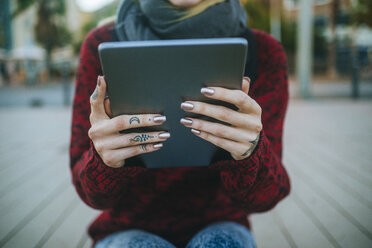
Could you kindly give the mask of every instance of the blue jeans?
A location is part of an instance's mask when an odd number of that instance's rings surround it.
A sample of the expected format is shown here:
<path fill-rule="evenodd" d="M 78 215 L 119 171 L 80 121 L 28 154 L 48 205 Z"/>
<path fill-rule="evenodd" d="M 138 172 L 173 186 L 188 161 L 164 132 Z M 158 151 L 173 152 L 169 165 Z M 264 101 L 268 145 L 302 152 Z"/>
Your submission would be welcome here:
<path fill-rule="evenodd" d="M 190 241 L 185 248 L 254 248 L 256 247 L 254 239 L 251 233 L 246 227 L 232 222 L 221 222 L 209 226 L 197 233 Z M 169 248 L 175 248 L 175 246 L 160 237 L 156 235 L 139 230 L 128 230 L 126 231 L 118 232 L 108 236 L 96 243 L 95 248 Z"/>

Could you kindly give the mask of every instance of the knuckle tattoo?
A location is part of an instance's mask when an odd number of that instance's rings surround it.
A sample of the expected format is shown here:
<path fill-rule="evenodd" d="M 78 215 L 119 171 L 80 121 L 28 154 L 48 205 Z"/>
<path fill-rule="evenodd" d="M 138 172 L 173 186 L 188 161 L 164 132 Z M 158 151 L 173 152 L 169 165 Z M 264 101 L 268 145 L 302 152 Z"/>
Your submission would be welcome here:
<path fill-rule="evenodd" d="M 147 145 L 146 144 L 142 144 L 140 147 L 140 151 L 142 152 L 146 152 L 147 150 Z"/>
<path fill-rule="evenodd" d="M 140 135 L 136 135 L 135 137 L 129 139 L 129 141 L 138 143 L 139 142 L 144 142 L 152 138 L 154 138 L 156 137 L 151 135 L 145 134 L 138 134 Z"/>
<path fill-rule="evenodd" d="M 96 87 L 93 93 L 90 98 L 91 98 L 92 101 L 95 101 L 97 99 L 98 93 L 98 87 Z"/>
<path fill-rule="evenodd" d="M 132 123 L 136 123 L 140 124 L 141 121 L 140 120 L 137 116 L 134 116 L 130 118 L 129 122 L 130 126 Z"/>
<path fill-rule="evenodd" d="M 256 147 L 257 146 L 260 135 L 259 133 L 256 138 L 254 140 L 250 140 L 250 142 L 249 140 L 250 146 L 247 151 L 246 151 L 242 154 L 240 155 L 241 157 L 250 156 Z"/>

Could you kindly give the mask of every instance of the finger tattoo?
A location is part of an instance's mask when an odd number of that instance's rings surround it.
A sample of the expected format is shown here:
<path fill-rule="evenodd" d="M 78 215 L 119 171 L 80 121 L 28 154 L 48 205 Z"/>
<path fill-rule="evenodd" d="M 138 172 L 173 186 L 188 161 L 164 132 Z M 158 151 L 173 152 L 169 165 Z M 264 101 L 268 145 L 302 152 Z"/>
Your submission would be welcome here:
<path fill-rule="evenodd" d="M 132 122 L 138 122 L 136 123 L 140 124 L 140 119 L 137 117 L 132 117 L 131 119 L 130 117 L 129 123 L 132 124 Z"/>
<path fill-rule="evenodd" d="M 144 145 L 141 145 L 141 149 L 144 151 L 148 150 L 146 148 L 146 144 L 142 144 Z"/>
<path fill-rule="evenodd" d="M 91 100 L 96 100 L 96 99 L 98 95 L 98 87 L 96 87 L 91 97 L 93 99 Z"/>
<path fill-rule="evenodd" d="M 142 135 L 137 135 L 133 138 L 131 138 L 128 140 L 135 142 L 142 142 L 146 141 L 151 138 L 153 138 L 156 136 L 153 136 L 145 134 L 140 134 Z"/>
<path fill-rule="evenodd" d="M 258 134 L 255 140 L 251 141 L 248 142 L 254 145 L 253 146 L 249 148 L 246 152 L 241 155 L 242 156 L 246 156 L 252 153 L 253 151 L 256 147 L 257 146 L 260 134 Z"/>

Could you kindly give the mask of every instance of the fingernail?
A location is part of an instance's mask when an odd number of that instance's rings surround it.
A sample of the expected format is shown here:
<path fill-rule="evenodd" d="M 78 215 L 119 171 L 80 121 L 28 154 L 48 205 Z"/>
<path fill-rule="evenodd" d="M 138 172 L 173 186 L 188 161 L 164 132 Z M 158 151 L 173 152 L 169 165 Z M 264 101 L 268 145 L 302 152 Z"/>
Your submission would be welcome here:
<path fill-rule="evenodd" d="M 244 77 L 245 80 L 248 81 L 249 84 L 251 81 L 252 80 L 248 77 Z"/>
<path fill-rule="evenodd" d="M 212 95 L 215 93 L 215 90 L 208 88 L 202 88 L 201 91 L 202 94 L 211 96 Z"/>
<path fill-rule="evenodd" d="M 192 110 L 194 107 L 194 105 L 190 103 L 185 102 L 181 104 L 181 108 L 185 110 Z"/>
<path fill-rule="evenodd" d="M 195 134 L 200 134 L 201 132 L 200 131 L 195 129 L 191 129 L 191 133 L 192 132 Z"/>
<path fill-rule="evenodd" d="M 157 116 L 153 118 L 154 122 L 157 123 L 161 123 L 166 121 L 166 116 Z"/>
<path fill-rule="evenodd" d="M 97 83 L 98 87 L 102 86 L 101 85 L 102 80 L 101 82 L 102 79 L 102 76 L 98 76 Z"/>
<path fill-rule="evenodd" d="M 152 146 L 157 149 L 163 147 L 163 144 L 161 143 L 159 143 Z"/>
<path fill-rule="evenodd" d="M 190 124 L 191 126 L 193 122 L 192 121 L 192 120 L 184 118 L 183 117 L 180 121 L 181 124 L 189 126 Z"/>
<path fill-rule="evenodd" d="M 170 137 L 170 133 L 166 132 L 159 134 L 159 138 L 165 139 Z"/>

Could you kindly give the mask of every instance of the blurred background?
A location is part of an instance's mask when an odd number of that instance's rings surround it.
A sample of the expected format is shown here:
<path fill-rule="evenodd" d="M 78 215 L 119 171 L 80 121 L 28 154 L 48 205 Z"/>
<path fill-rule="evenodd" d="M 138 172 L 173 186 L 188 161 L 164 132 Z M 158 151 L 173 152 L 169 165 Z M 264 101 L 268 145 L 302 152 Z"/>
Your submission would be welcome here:
<path fill-rule="evenodd" d="M 253 216 L 253 230 L 257 239 L 258 247 L 372 247 L 372 95 L 372 0 L 241 0 L 248 15 L 248 27 L 268 31 L 282 43 L 287 55 L 291 97 L 286 122 L 284 142 L 284 163 L 292 179 L 292 194 L 271 212 Z M 70 182 L 68 152 L 71 112 L 75 75 L 79 61 L 80 47 L 85 36 L 91 29 L 113 17 L 120 1 L 114 0 L 0 0 L 0 209 L 0 247 L 90 247 L 90 241 L 85 232 L 86 227 L 98 212 L 87 207 L 78 198 Z"/>
<path fill-rule="evenodd" d="M 371 96 L 372 92 L 368 83 L 372 81 L 371 59 L 372 43 L 371 0 L 321 0 L 305 1 L 302 10 L 300 0 L 242 0 L 248 15 L 248 26 L 269 32 L 282 42 L 287 54 L 290 79 L 294 96 L 310 97 L 315 96 Z M 72 83 L 77 68 L 80 46 L 85 35 L 101 21 L 114 15 L 119 1 L 102 1 L 67 0 L 63 1 L 21 0 L 2 0 L 0 7 L 0 106 L 23 105 L 68 105 L 71 101 Z M 53 99 L 35 93 L 35 89 L 43 91 Z M 25 89 L 30 90 L 28 94 L 22 93 Z M 307 42 L 299 42 L 304 38 Z"/>

